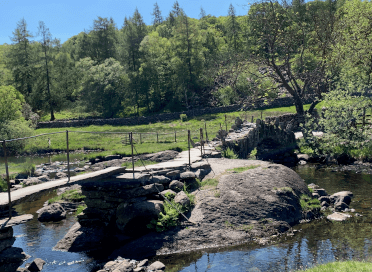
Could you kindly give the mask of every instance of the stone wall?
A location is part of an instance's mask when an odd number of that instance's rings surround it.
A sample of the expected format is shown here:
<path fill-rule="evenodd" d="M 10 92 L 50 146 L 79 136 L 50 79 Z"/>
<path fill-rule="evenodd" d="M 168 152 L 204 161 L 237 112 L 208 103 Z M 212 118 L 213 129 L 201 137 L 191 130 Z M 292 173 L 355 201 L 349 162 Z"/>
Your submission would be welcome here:
<path fill-rule="evenodd" d="M 253 149 L 256 148 L 266 141 L 271 141 L 271 145 L 275 148 L 277 152 L 281 152 L 296 145 L 296 141 L 295 136 L 293 132 L 282 128 L 277 125 L 267 123 L 257 118 L 256 124 L 248 123 L 243 123 L 240 128 L 231 131 L 226 138 L 224 142 L 225 145 L 235 151 L 239 158 L 247 159 Z M 264 157 L 275 150 L 259 150 L 257 157 L 260 159 L 265 159 Z M 284 119 L 287 117 L 283 117 L 283 121 Z"/>
<path fill-rule="evenodd" d="M 283 114 L 283 115 L 271 117 L 266 117 L 265 120 L 266 123 L 278 126 L 283 129 L 288 130 L 297 130 L 300 128 L 300 124 L 305 122 L 304 121 L 304 117 L 300 115 L 296 114 Z"/>
<path fill-rule="evenodd" d="M 157 115 L 128 118 L 97 119 L 92 118 L 82 119 L 60 120 L 56 121 L 44 122 L 39 122 L 37 128 L 53 128 L 76 127 L 95 125 L 110 125 L 123 126 L 140 125 L 165 121 L 180 119 L 180 114 L 185 114 L 189 117 L 194 117 L 206 114 L 212 114 L 237 111 L 242 109 L 247 111 L 248 110 L 266 109 L 266 108 L 290 106 L 294 105 L 294 101 L 292 97 L 282 97 L 271 100 L 259 99 L 247 105 L 234 105 L 223 107 L 196 109 L 181 112 L 157 114 Z M 304 100 L 304 103 L 310 103 L 314 100 L 313 97 L 309 97 Z"/>
<path fill-rule="evenodd" d="M 172 189 L 176 194 L 175 202 L 177 197 L 186 196 L 181 189 L 184 183 L 188 184 L 195 181 L 195 177 L 203 178 L 210 170 L 210 165 L 206 163 L 195 163 L 191 165 L 192 172 L 188 171 L 183 167 L 165 169 L 161 169 L 151 174 L 153 175 L 136 173 L 134 179 L 132 173 L 126 173 L 122 175 L 98 181 L 85 182 L 81 184 L 82 194 L 86 196 L 84 200 L 87 207 L 82 214 L 78 215 L 78 220 L 81 226 L 86 227 L 103 227 L 128 236 L 133 237 L 142 235 L 148 230 L 146 226 L 153 219 L 157 219 L 158 214 L 163 210 L 163 198 L 160 194 L 165 190 Z"/>

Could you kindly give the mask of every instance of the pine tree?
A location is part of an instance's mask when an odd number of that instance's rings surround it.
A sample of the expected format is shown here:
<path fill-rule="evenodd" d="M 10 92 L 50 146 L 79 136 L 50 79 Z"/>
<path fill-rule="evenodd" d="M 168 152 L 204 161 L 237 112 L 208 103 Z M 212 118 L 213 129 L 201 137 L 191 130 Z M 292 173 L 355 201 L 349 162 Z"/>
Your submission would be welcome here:
<path fill-rule="evenodd" d="M 235 9 L 232 4 L 230 4 L 228 14 L 227 26 L 226 28 L 227 32 L 226 34 L 229 38 L 230 39 L 229 43 L 231 43 L 235 52 L 238 50 L 239 44 L 239 37 L 240 27 L 236 17 Z"/>
<path fill-rule="evenodd" d="M 154 9 L 152 14 L 153 16 L 153 25 L 156 26 L 159 24 L 161 24 L 163 22 L 163 18 L 161 14 L 161 12 L 157 3 L 157 1 L 154 5 Z"/>
<path fill-rule="evenodd" d="M 203 7 L 201 7 L 200 10 L 199 18 L 202 19 L 207 16 L 205 10 L 204 11 Z"/>

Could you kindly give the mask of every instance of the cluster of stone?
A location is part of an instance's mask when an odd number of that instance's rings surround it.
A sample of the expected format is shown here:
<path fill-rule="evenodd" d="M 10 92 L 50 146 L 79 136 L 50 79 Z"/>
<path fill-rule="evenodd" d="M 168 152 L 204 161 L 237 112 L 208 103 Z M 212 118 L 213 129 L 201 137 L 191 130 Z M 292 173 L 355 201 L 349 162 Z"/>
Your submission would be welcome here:
<path fill-rule="evenodd" d="M 341 212 L 350 212 L 355 213 L 355 217 L 356 216 L 361 216 L 355 212 L 355 209 L 350 209 L 349 206 L 351 202 L 351 198 L 353 197 L 353 193 L 349 191 L 343 191 L 335 193 L 331 195 L 328 194 L 325 189 L 321 188 L 317 185 L 311 184 L 307 186 L 313 190 L 312 195 L 320 201 L 321 205 L 321 210 L 329 209 L 335 213 L 328 216 L 327 215 L 327 219 L 334 221 L 343 221 L 352 216 L 348 214 L 340 213 Z"/>
<path fill-rule="evenodd" d="M 118 272 L 122 271 L 131 272 L 157 272 L 164 271 L 165 269 L 165 265 L 159 261 L 154 262 L 150 265 L 148 264 L 148 260 L 146 259 L 139 261 L 127 259 L 120 257 L 119 256 L 116 260 L 112 261 L 109 262 L 104 265 L 103 269 L 96 271 L 99 272 Z"/>
<path fill-rule="evenodd" d="M 98 226 L 103 227 L 113 226 L 122 233 L 129 236 L 138 231 L 152 220 L 157 218 L 159 213 L 163 211 L 163 197 L 166 193 L 175 194 L 175 202 L 185 206 L 189 205 L 190 201 L 187 196 L 182 190 L 185 184 L 187 186 L 195 182 L 195 178 L 202 178 L 211 171 L 210 165 L 205 162 L 191 164 L 191 172 L 179 167 L 175 168 L 158 169 L 150 174 L 137 174 L 127 173 L 118 175 L 98 181 L 91 181 L 82 183 L 82 194 L 86 196 L 84 200 L 87 207 L 82 214 L 78 215 L 78 220 L 81 226 L 86 227 Z"/>
<path fill-rule="evenodd" d="M 267 124 L 258 118 L 255 123 L 250 123 L 245 120 L 243 121 L 239 118 L 237 118 L 229 133 L 224 140 L 224 145 L 236 151 L 240 158 L 246 158 L 255 147 L 264 139 L 269 138 L 277 144 L 286 148 L 277 152 L 281 153 L 285 153 L 285 150 L 291 146 L 296 144 L 295 136 L 293 132 L 288 132 L 275 125 Z"/>
<path fill-rule="evenodd" d="M 15 241 L 15 237 L 13 235 L 13 226 L 16 225 L 21 224 L 33 218 L 33 215 L 25 215 L 14 217 L 10 220 L 6 219 L 0 220 L 0 271 L 15 271 L 22 264 L 24 260 L 28 259 L 30 256 L 24 253 L 22 249 L 16 247 L 12 247 Z"/>
<path fill-rule="evenodd" d="M 284 130 L 288 131 L 289 132 L 295 130 L 299 128 L 301 123 L 304 123 L 304 118 L 302 115 L 294 114 L 283 114 L 283 115 L 271 117 L 267 117 L 265 118 L 265 122 L 269 124 L 273 124 L 279 127 Z"/>

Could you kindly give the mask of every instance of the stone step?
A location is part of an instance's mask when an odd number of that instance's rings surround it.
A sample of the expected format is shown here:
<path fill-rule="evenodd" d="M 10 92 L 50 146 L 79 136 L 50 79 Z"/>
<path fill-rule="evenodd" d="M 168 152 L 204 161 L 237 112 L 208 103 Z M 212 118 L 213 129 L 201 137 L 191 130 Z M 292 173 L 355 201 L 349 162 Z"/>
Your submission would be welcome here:
<path fill-rule="evenodd" d="M 0 220 L 0 230 L 3 229 L 17 225 L 22 224 L 33 219 L 33 215 L 31 214 L 23 214 L 25 215 L 16 216 L 12 217 L 9 221 L 9 218 L 7 218 Z"/>

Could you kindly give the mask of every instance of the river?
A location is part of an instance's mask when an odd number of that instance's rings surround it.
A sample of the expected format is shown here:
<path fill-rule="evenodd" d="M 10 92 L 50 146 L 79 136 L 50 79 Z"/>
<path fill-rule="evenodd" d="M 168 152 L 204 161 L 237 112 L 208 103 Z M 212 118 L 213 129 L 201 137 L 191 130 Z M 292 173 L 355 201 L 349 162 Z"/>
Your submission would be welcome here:
<path fill-rule="evenodd" d="M 295 232 L 294 236 L 284 235 L 272 245 L 264 246 L 252 244 L 230 248 L 224 248 L 194 252 L 190 254 L 182 254 L 156 257 L 152 260 L 161 260 L 167 267 L 167 271 L 199 272 L 204 271 L 291 271 L 337 260 L 370 260 L 372 253 L 372 200 L 371 196 L 372 188 L 372 176 L 368 174 L 358 173 L 348 171 L 338 172 L 328 168 L 321 168 L 315 165 L 306 165 L 293 168 L 307 183 L 314 183 L 325 189 L 330 194 L 344 190 L 351 190 L 354 194 L 350 208 L 354 208 L 362 217 L 353 217 L 350 221 L 333 223 L 323 219 L 301 224 L 294 227 Z M 31 256 L 30 260 L 39 257 L 46 261 L 43 271 L 91 271 L 95 264 L 98 256 L 102 255 L 89 256 L 84 253 L 72 253 L 52 251 L 52 247 L 60 240 L 75 221 L 73 215 L 69 215 L 67 219 L 62 222 L 45 224 L 38 221 L 35 212 L 48 199 L 56 193 L 51 194 L 31 203 L 17 205 L 16 210 L 20 213 L 33 213 L 36 217 L 30 222 L 14 227 L 14 233 L 17 237 L 14 246 L 20 247 Z"/>

